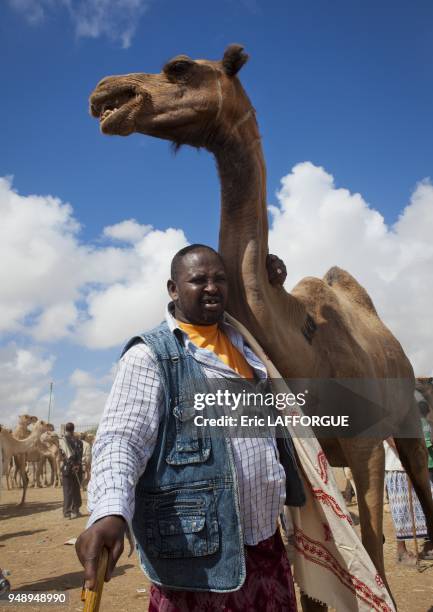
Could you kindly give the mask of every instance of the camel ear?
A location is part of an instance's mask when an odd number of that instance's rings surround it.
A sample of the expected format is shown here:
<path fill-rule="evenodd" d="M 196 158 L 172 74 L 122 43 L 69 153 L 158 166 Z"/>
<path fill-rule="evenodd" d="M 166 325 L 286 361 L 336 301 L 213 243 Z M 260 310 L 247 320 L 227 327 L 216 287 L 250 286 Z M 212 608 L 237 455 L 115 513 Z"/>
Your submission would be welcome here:
<path fill-rule="evenodd" d="M 230 44 L 226 49 L 222 60 L 222 64 L 225 71 L 227 75 L 231 77 L 236 75 L 242 67 L 247 61 L 249 57 L 244 51 L 244 49 L 241 45 L 235 44 Z"/>

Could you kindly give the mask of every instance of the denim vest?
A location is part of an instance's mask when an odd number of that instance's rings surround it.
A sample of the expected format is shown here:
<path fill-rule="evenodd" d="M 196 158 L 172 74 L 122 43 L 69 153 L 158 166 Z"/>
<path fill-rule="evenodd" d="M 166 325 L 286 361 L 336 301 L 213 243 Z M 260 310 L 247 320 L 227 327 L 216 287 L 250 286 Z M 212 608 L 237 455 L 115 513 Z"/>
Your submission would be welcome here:
<path fill-rule="evenodd" d="M 241 524 L 237 479 L 230 440 L 214 433 L 211 428 L 194 426 L 193 419 L 196 414 L 193 398 L 199 382 L 202 391 L 207 379 L 203 368 L 184 347 L 179 331 L 171 332 L 165 322 L 153 330 L 131 339 L 122 354 L 138 342 L 145 342 L 151 349 L 159 366 L 165 401 L 164 411 L 161 417 L 155 449 L 136 487 L 135 496 L 135 510 L 132 525 L 142 568 L 152 582 L 166 588 L 183 590 L 227 592 L 239 589 L 246 578 L 244 542 Z M 280 460 L 286 471 L 286 504 L 299 506 L 305 504 L 305 495 L 297 469 L 291 438 L 278 439 Z"/>

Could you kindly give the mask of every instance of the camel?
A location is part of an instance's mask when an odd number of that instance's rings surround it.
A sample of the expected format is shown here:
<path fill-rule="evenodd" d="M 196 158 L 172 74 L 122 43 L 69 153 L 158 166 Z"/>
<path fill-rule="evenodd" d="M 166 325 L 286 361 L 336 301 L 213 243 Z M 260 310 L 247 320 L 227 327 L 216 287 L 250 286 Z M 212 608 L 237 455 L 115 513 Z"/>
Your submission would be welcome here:
<path fill-rule="evenodd" d="M 88 484 L 90 480 L 91 473 L 92 451 L 92 446 L 94 438 L 93 434 L 85 433 L 81 433 L 80 438 L 83 444 L 83 452 L 82 461 L 83 475 L 81 485 L 83 491 L 87 489 Z"/>
<path fill-rule="evenodd" d="M 0 478 L 5 475 L 7 489 L 9 490 L 13 488 L 13 483 L 11 477 L 12 471 L 14 468 L 14 462 L 12 456 L 10 459 L 8 464 L 3 463 L 3 457 L 0 457 L 1 464 L 0 465 Z M 6 431 L 11 434 L 13 433 L 11 429 L 6 428 Z"/>
<path fill-rule="evenodd" d="M 38 419 L 34 424 L 30 435 L 22 440 L 18 440 L 4 428 L 0 427 L 0 458 L 3 453 L 5 465 L 8 465 L 10 459 L 14 454 L 20 457 L 33 450 L 37 445 L 42 435 L 47 429 L 47 423 Z M 23 479 L 23 490 L 20 506 L 24 505 L 27 490 L 28 480 L 26 473 L 24 472 L 25 476 Z M 0 464 L 0 473 L 2 473 L 1 468 Z"/>
<path fill-rule="evenodd" d="M 292 380 L 367 379 L 371 380 L 396 379 L 405 383 L 380 395 L 380 400 L 391 415 L 394 425 L 402 425 L 415 414 L 413 369 L 400 344 L 380 319 L 367 292 L 349 273 L 337 267 L 331 268 L 322 279 L 309 277 L 301 280 L 289 294 L 283 287 L 269 284 L 266 270 L 266 259 L 268 252 L 268 229 L 266 187 L 266 169 L 255 111 L 237 75 L 248 58 L 240 45 L 229 45 L 220 61 L 194 60 L 185 55 L 180 55 L 167 62 L 159 74 L 137 73 L 106 77 L 100 81 L 90 96 L 90 113 L 99 120 L 102 134 L 127 136 L 135 132 L 171 141 L 175 148 L 185 145 L 207 149 L 215 158 L 221 185 L 221 212 L 219 251 L 225 263 L 229 285 L 228 312 L 244 324 L 261 345 L 284 378 Z M 382 438 L 320 439 L 329 463 L 333 466 L 350 467 L 356 484 L 363 543 L 385 584 L 382 525 L 383 514 L 384 456 Z M 428 477 L 426 452 L 419 439 L 406 439 L 402 437 L 395 440 L 402 462 L 411 478 L 427 519 L 429 536 L 433 540 L 433 504 Z M 356 408 L 362 412 L 363 404 L 358 401 Z"/>
<path fill-rule="evenodd" d="M 35 449 L 26 454 L 27 466 L 32 468 L 33 476 L 33 480 L 32 487 L 43 488 L 42 477 L 44 477 L 44 486 L 56 486 L 60 484 L 60 463 L 59 440 L 58 436 L 54 432 L 54 426 L 48 423 L 46 432 L 41 437 Z M 50 482 L 48 482 L 46 465 L 48 461 L 50 468 Z"/>
<path fill-rule="evenodd" d="M 48 482 L 46 472 L 45 473 L 45 478 L 44 482 L 45 486 L 60 486 L 60 465 L 61 463 L 59 445 L 59 436 L 53 431 L 48 430 L 41 438 L 39 450 L 42 456 L 42 462 L 45 467 L 47 462 L 50 466 L 51 472 L 50 482 Z"/>
<path fill-rule="evenodd" d="M 18 424 L 13 431 L 13 435 L 17 440 L 22 440 L 28 437 L 32 431 L 28 427 L 33 424 L 39 419 L 35 416 L 25 414 L 18 416 Z M 22 484 L 27 477 L 26 468 L 26 458 L 24 455 L 14 456 L 13 459 L 15 466 L 13 481 L 16 486 L 18 473 L 21 475 Z M 7 486 L 9 489 L 9 480 L 7 474 Z"/>
<path fill-rule="evenodd" d="M 59 455 L 59 451 L 58 436 L 54 435 L 49 435 L 51 432 L 46 432 L 42 436 L 35 449 L 26 454 L 26 459 L 28 468 L 32 468 L 32 472 L 33 478 L 31 486 L 41 488 L 44 486 L 54 486 L 59 483 L 59 470 L 58 466 L 60 462 Z M 46 466 L 47 461 L 50 467 L 50 482 L 48 482 Z M 42 484 L 42 477 L 44 477 L 44 484 Z"/>

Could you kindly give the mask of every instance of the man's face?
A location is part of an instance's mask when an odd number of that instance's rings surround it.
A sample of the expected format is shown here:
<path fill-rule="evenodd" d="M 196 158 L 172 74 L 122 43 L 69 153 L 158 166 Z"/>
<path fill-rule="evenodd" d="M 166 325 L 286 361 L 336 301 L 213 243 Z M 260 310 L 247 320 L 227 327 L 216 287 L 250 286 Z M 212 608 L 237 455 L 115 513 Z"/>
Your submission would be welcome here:
<path fill-rule="evenodd" d="M 200 325 L 209 325 L 219 322 L 222 318 L 226 306 L 228 289 L 226 275 L 223 264 L 217 254 L 207 249 L 203 249 L 186 254 L 179 263 L 177 274 L 177 279 L 168 281 L 167 285 L 170 296 L 175 305 L 175 318 L 183 322 Z"/>

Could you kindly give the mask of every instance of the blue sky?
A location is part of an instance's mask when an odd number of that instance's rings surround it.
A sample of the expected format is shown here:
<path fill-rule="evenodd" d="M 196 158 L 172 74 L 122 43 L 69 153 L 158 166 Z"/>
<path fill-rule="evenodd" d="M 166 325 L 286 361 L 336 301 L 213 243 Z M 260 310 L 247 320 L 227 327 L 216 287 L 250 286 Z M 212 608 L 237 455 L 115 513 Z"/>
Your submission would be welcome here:
<path fill-rule="evenodd" d="M 54 287 L 49 307 L 56 307 L 56 322 L 61 308 L 75 304 L 76 314 L 64 315 L 69 322 L 68 333 L 34 332 L 32 326 L 48 306 L 42 295 L 25 296 L 27 306 L 22 307 L 24 283 L 11 290 L 15 312 L 2 330 L 3 378 L 18 368 L 20 349 L 47 366 L 20 381 L 30 390 L 26 398 L 5 385 L 0 397 L 5 407 L 12 398 L 14 414 L 44 406 L 49 379 L 54 379 L 58 419 L 67 415 L 93 423 L 110 382 L 110 369 L 119 351 L 121 331 L 105 350 L 77 333 L 79 320 L 95 316 L 90 291 L 134 282 L 121 278 L 125 256 L 138 264 L 142 256 L 130 241 L 120 241 L 104 229 L 130 219 L 164 232 L 171 227 L 182 231 L 189 242 L 201 241 L 216 246 L 219 220 L 219 188 L 213 160 L 207 153 L 183 148 L 175 157 L 167 143 L 135 135 L 126 139 L 103 137 L 88 111 L 88 94 L 103 76 L 137 71 L 156 72 L 170 56 L 185 52 L 192 57 L 220 58 L 227 43 L 242 42 L 251 59 L 239 75 L 257 111 L 268 167 L 268 203 L 288 212 L 295 193 L 306 193 L 306 184 L 326 184 L 330 193 L 347 199 L 347 210 L 354 211 L 356 193 L 362 194 L 362 215 L 349 218 L 365 228 L 379 214 L 387 246 L 382 257 L 397 249 L 373 278 L 362 266 L 363 252 L 355 249 L 351 263 L 382 307 L 386 321 L 400 331 L 408 327 L 417 307 L 387 311 L 386 292 L 404 303 L 397 289 L 404 279 L 390 264 L 412 250 L 409 239 L 419 240 L 422 266 L 426 255 L 423 233 L 432 221 L 430 191 L 417 192 L 417 183 L 432 175 L 433 145 L 433 6 L 431 2 L 290 1 L 234 0 L 209 1 L 73 0 L 6 0 L 0 7 L 0 59 L 2 71 L 0 177 L 13 176 L 13 187 L 6 188 L 6 200 L 14 188 L 21 198 L 34 194 L 43 198 L 49 195 L 71 205 L 70 219 L 81 226 L 71 233 L 60 221 L 62 237 L 74 235 L 74 249 L 90 252 L 106 256 L 106 249 L 114 245 L 122 262 L 114 279 L 93 275 L 91 281 L 79 280 L 59 306 L 56 302 Z M 317 242 L 330 254 L 345 260 L 347 247 L 340 253 L 324 240 L 330 229 L 313 223 L 312 233 L 302 241 L 313 246 L 301 256 L 307 273 L 323 273 L 318 263 L 324 254 L 311 254 Z M 395 224 L 406 207 L 417 202 L 422 199 L 423 223 L 418 213 L 405 222 L 403 235 Z M 294 264 L 284 246 L 284 222 L 275 220 L 273 240 L 288 264 Z M 410 346 L 415 363 L 428 370 L 431 356 L 417 343 Z M 15 284 L 15 270 L 23 264 L 17 247 L 6 272 Z M 149 327 L 158 315 L 143 304 L 142 328 Z M 289 190 L 277 197 L 281 179 L 290 175 Z M 61 262 L 53 281 L 62 293 Z M 296 267 L 288 280 L 292 285 L 302 276 Z M 389 291 L 382 290 L 379 280 L 396 283 Z M 30 201 L 17 199 L 13 206 L 33 205 Z M 428 309 L 430 293 L 420 300 Z M 182 239 L 164 236 L 172 245 Z M 63 277 L 73 274 L 67 267 Z M 59 246 L 58 258 L 65 257 Z M 314 232 L 322 238 L 315 243 Z"/>

